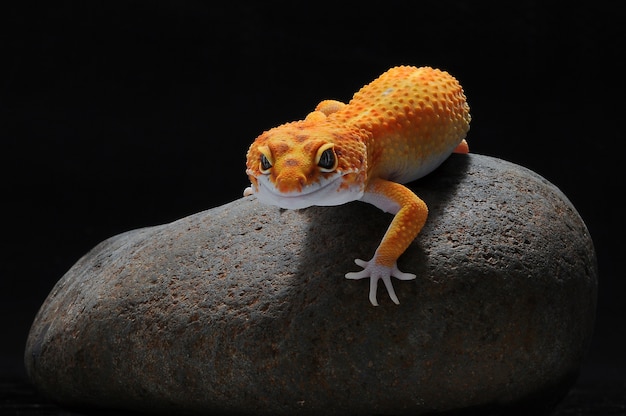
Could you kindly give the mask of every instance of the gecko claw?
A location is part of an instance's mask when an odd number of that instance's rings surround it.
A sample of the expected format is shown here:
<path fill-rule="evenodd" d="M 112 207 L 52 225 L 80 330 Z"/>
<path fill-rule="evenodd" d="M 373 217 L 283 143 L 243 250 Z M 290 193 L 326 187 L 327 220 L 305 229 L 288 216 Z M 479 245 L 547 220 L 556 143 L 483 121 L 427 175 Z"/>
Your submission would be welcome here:
<path fill-rule="evenodd" d="M 378 306 L 376 294 L 377 295 L 378 280 L 382 279 L 384 284 L 391 299 L 397 306 L 399 302 L 390 277 L 392 276 L 400 280 L 411 280 L 416 278 L 415 274 L 401 272 L 395 262 L 391 268 L 376 263 L 373 259 L 368 262 L 357 258 L 354 262 L 361 267 L 363 267 L 363 270 L 356 272 L 350 272 L 345 275 L 346 279 L 356 280 L 366 278 L 370 278 L 370 284 L 369 299 L 373 306 Z"/>

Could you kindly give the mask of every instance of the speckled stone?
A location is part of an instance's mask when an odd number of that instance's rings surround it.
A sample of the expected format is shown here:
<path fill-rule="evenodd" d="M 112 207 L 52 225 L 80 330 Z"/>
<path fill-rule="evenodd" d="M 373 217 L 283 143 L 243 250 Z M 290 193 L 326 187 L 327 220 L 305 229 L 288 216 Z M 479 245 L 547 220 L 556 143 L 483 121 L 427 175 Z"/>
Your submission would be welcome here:
<path fill-rule="evenodd" d="M 352 259 L 371 257 L 392 217 L 360 201 L 337 207 L 314 207 L 294 212 L 264 205 L 249 197 L 163 225 L 131 231 L 104 241 L 78 261 L 55 286 L 34 320 L 25 350 L 25 362 L 29 378 L 42 393 L 66 406 L 112 408 L 171 414 L 363 415 L 370 414 L 418 415 L 454 411 L 547 410 L 571 388 L 590 342 L 596 306 L 597 270 L 594 248 L 588 230 L 572 204 L 555 186 L 529 170 L 501 160 L 479 155 L 454 155 L 434 173 L 410 185 L 427 203 L 431 212 L 425 228 L 399 261 L 400 270 L 418 274 L 415 281 L 393 281 L 401 305 L 393 305 L 381 284 L 378 294 L 379 308 L 368 302 L 368 281 L 345 280 L 344 273 L 358 270 Z"/>

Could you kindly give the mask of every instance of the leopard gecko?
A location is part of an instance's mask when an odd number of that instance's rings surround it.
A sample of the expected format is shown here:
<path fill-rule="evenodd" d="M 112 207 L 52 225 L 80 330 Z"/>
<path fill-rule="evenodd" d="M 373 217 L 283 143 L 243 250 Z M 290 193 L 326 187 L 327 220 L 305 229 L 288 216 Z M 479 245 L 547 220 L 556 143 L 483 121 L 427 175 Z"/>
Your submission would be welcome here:
<path fill-rule="evenodd" d="M 354 260 L 363 270 L 345 274 L 346 279 L 370 278 L 369 301 L 377 307 L 377 281 L 382 280 L 392 301 L 399 304 L 391 279 L 408 280 L 415 279 L 415 274 L 400 272 L 396 261 L 421 231 L 427 218 L 428 208 L 418 196 L 402 184 L 415 180 L 433 171 L 452 153 L 467 153 L 469 149 L 465 140 L 471 118 L 464 91 L 456 79 L 447 72 L 429 67 L 397 66 L 386 71 L 375 80 L 359 90 L 347 104 L 334 100 L 324 100 L 302 120 L 287 123 L 263 132 L 252 144 L 247 152 L 246 171 L 251 183 L 243 195 L 255 195 L 260 202 L 288 209 L 297 209 L 313 206 L 334 206 L 357 200 L 369 203 L 395 216 L 370 261 Z"/>

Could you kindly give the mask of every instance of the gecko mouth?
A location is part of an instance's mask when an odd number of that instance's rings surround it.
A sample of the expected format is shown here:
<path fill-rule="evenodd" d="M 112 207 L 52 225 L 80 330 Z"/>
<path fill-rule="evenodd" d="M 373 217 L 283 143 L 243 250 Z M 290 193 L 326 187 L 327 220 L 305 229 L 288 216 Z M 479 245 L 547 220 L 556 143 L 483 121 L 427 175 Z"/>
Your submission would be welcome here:
<path fill-rule="evenodd" d="M 317 206 L 329 206 L 340 205 L 352 201 L 360 199 L 363 195 L 364 187 L 362 184 L 355 183 L 351 185 L 345 186 L 343 179 L 347 173 L 336 174 L 327 178 L 323 178 L 318 182 L 307 185 L 303 187 L 302 191 L 286 193 L 280 192 L 270 180 L 268 175 L 257 176 L 258 188 L 255 193 L 258 200 L 263 203 L 289 209 L 298 209 L 316 205 Z"/>

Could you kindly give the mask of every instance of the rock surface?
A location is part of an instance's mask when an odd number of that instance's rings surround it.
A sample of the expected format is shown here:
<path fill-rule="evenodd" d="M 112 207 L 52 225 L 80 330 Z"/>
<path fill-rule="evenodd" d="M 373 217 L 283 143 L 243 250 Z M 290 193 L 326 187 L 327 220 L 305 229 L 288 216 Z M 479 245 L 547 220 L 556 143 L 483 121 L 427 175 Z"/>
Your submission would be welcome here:
<path fill-rule="evenodd" d="M 422 414 L 473 409 L 548 409 L 564 395 L 575 380 L 592 333 L 596 302 L 597 270 L 594 248 L 585 225 L 570 202 L 556 187 L 529 170 L 501 160 L 479 155 L 454 155 L 434 173 L 410 185 L 427 203 L 431 213 L 423 231 L 399 260 L 399 269 L 418 274 L 416 281 L 393 281 L 401 305 L 393 305 L 381 284 L 377 308 L 368 303 L 368 281 L 346 281 L 344 273 L 358 269 L 352 259 L 371 257 L 392 217 L 364 203 L 286 211 L 246 198 L 163 225 L 131 231 L 104 241 L 78 261 L 55 286 L 35 318 L 26 346 L 25 362 L 29 378 L 42 393 L 66 406 L 114 408 L 173 414 L 270 414 L 275 415 Z"/>

